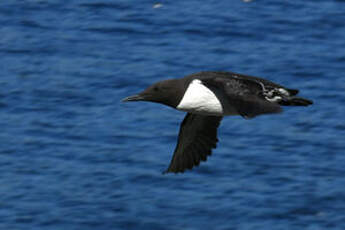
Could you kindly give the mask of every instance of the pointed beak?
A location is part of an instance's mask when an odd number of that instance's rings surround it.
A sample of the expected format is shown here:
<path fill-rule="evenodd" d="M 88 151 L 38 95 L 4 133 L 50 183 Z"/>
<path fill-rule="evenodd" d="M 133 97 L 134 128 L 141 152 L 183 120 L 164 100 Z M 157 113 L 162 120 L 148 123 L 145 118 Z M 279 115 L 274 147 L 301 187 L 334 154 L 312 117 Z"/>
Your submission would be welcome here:
<path fill-rule="evenodd" d="M 123 101 L 121 102 L 139 101 L 145 100 L 145 98 L 143 96 L 139 95 L 131 95 L 133 96 L 129 96 L 121 100 Z"/>

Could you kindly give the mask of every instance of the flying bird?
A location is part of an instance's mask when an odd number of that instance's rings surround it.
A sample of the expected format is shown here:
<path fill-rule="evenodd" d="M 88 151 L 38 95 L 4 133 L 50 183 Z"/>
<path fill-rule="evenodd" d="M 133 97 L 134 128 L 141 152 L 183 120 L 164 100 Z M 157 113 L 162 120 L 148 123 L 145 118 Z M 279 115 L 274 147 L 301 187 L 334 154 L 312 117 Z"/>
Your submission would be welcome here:
<path fill-rule="evenodd" d="M 182 78 L 165 80 L 157 82 L 138 94 L 124 98 L 122 102 L 139 101 L 148 101 L 163 104 L 187 113 L 180 127 L 177 144 L 169 166 L 163 173 L 180 173 L 199 165 L 201 161 L 206 161 L 208 156 L 212 154 L 212 149 L 215 148 L 218 141 L 217 134 L 217 129 L 223 117 L 233 115 L 239 115 L 247 119 L 260 115 L 278 113 L 282 111 L 281 106 L 307 106 L 312 104 L 312 101 L 301 97 L 296 97 L 299 91 L 295 89 L 290 89 L 283 86 L 261 78 L 230 72 L 216 72 L 206 71 L 189 75 Z"/>

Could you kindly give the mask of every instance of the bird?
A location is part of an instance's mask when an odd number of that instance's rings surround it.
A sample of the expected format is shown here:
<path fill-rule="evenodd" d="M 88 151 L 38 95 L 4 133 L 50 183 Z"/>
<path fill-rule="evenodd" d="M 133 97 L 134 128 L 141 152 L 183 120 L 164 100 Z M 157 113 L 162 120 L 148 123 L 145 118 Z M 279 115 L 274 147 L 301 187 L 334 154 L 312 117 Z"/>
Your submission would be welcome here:
<path fill-rule="evenodd" d="M 160 81 L 153 84 L 140 93 L 124 98 L 123 102 L 143 101 L 159 103 L 187 113 L 180 126 L 177 143 L 172 158 L 168 167 L 163 173 L 182 173 L 189 169 L 199 165 L 201 161 L 206 161 L 208 156 L 212 155 L 212 149 L 216 148 L 218 140 L 217 134 L 217 130 L 224 116 L 228 116 L 239 115 L 246 119 L 250 119 L 262 114 L 274 114 L 282 112 L 281 106 L 307 106 L 313 104 L 311 100 L 296 96 L 300 90 L 287 88 L 281 85 L 262 78 L 232 72 L 218 71 L 203 71 L 180 78 L 169 79 Z"/>

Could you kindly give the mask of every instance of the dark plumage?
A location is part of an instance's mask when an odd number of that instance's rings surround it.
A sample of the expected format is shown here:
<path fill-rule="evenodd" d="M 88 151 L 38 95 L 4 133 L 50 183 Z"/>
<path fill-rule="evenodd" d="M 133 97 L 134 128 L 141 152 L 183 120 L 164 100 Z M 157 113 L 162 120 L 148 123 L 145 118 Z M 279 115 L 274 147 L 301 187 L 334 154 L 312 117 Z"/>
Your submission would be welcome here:
<path fill-rule="evenodd" d="M 188 112 L 181 125 L 178 140 L 171 163 L 165 172 L 172 172 L 176 173 L 185 171 L 199 165 L 201 161 L 206 161 L 208 156 L 212 154 L 212 149 L 216 148 L 217 138 L 217 129 L 223 116 L 234 115 L 239 115 L 248 119 L 262 114 L 281 113 L 281 106 L 306 106 L 314 103 L 310 100 L 295 96 L 299 93 L 299 90 L 286 88 L 280 85 L 264 79 L 230 72 L 200 72 L 178 79 L 173 79 L 161 81 L 154 84 L 139 94 L 125 98 L 123 101 L 149 101 L 163 104 L 174 108 L 180 110 Z"/>

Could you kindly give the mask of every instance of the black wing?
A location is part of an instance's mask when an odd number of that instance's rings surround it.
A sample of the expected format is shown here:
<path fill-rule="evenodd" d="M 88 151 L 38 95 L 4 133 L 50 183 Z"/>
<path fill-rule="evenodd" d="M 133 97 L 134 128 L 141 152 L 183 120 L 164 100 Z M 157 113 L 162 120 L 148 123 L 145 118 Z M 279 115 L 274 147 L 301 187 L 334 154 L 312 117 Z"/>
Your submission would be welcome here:
<path fill-rule="evenodd" d="M 185 117 L 181 125 L 177 145 L 175 149 L 173 157 L 167 170 L 162 173 L 174 172 L 175 173 L 184 172 L 185 169 L 191 169 L 195 166 L 199 165 L 201 161 L 206 161 L 209 154 L 210 156 L 212 152 L 212 148 L 216 148 L 216 143 L 218 142 L 217 135 L 217 129 L 221 121 L 222 117 L 212 116 L 207 116 L 199 115 L 188 113 Z"/>
<path fill-rule="evenodd" d="M 245 75 L 237 73 L 232 72 L 212 71 L 205 71 L 201 72 L 190 75 L 191 78 L 207 79 L 211 77 L 210 76 L 219 78 L 234 79 L 242 80 L 247 82 L 251 81 L 254 83 L 264 84 L 267 89 L 278 88 L 282 88 L 288 91 L 290 95 L 290 96 L 294 96 L 298 94 L 299 91 L 296 89 L 291 89 L 284 87 L 281 85 L 265 79 L 253 76 Z"/>
<path fill-rule="evenodd" d="M 202 81 L 206 86 L 215 88 L 222 91 L 226 96 L 229 102 L 237 111 L 240 115 L 246 118 L 251 118 L 262 114 L 277 113 L 281 112 L 281 108 L 279 104 L 266 100 L 264 94 L 267 89 L 265 88 L 271 86 L 265 86 L 265 84 L 255 79 L 249 79 L 237 78 L 235 76 L 231 78 L 222 78 L 220 77 L 204 79 Z"/>

